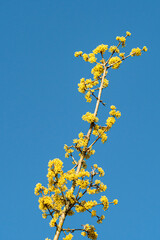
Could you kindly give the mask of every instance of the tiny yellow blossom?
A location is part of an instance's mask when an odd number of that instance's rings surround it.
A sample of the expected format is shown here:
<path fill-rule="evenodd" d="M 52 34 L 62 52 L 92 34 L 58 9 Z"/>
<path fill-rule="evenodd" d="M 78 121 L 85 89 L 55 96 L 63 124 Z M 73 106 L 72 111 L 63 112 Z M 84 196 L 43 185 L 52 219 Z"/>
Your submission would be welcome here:
<path fill-rule="evenodd" d="M 87 54 L 85 53 L 82 55 L 84 60 L 87 61 L 88 61 L 89 58 Z"/>
<path fill-rule="evenodd" d="M 109 48 L 109 52 L 113 53 L 114 52 L 119 53 L 119 49 L 115 46 L 114 45 Z"/>
<path fill-rule="evenodd" d="M 113 105 L 112 105 L 109 107 L 113 110 L 115 110 L 117 108 Z"/>
<path fill-rule="evenodd" d="M 74 237 L 73 236 L 70 232 L 69 234 L 65 236 L 66 237 L 62 239 L 64 240 L 70 240 Z"/>
<path fill-rule="evenodd" d="M 109 61 L 109 65 L 113 65 L 111 67 L 113 68 L 111 69 L 115 69 L 119 68 L 119 67 L 122 62 L 120 58 L 116 56 L 117 57 L 112 57 Z"/>
<path fill-rule="evenodd" d="M 106 196 L 102 196 L 100 200 L 102 202 L 103 206 L 103 210 L 106 211 L 107 210 L 109 206 L 109 202 Z"/>
<path fill-rule="evenodd" d="M 118 200 L 116 199 L 113 200 L 114 205 L 117 205 L 118 204 Z"/>
<path fill-rule="evenodd" d="M 82 120 L 87 121 L 89 123 L 98 122 L 99 119 L 98 118 L 94 116 L 95 115 L 89 112 L 86 113 L 86 114 L 82 116 Z"/>
<path fill-rule="evenodd" d="M 137 47 L 138 48 L 133 48 L 130 53 L 131 56 L 141 56 L 141 49 Z"/>
<path fill-rule="evenodd" d="M 81 234 L 82 236 L 86 236 L 88 234 L 86 232 L 82 232 Z"/>
<path fill-rule="evenodd" d="M 74 56 L 77 57 L 82 56 L 83 52 L 82 51 L 78 51 L 76 52 L 75 52 Z"/>
<path fill-rule="evenodd" d="M 142 50 L 145 52 L 147 52 L 147 50 L 148 50 L 146 46 L 144 46 Z"/>
<path fill-rule="evenodd" d="M 95 54 L 102 53 L 106 53 L 104 52 L 108 49 L 108 45 L 100 44 L 102 45 L 97 46 L 96 49 L 93 50 L 93 53 Z"/>
<path fill-rule="evenodd" d="M 131 33 L 128 31 L 126 31 L 126 35 L 129 36 L 131 36 Z"/>
<path fill-rule="evenodd" d="M 120 43 L 121 41 L 122 47 L 125 47 L 126 38 L 122 36 L 123 37 L 117 36 L 116 39 L 116 41 L 117 39 Z"/>
<path fill-rule="evenodd" d="M 94 79 L 97 79 L 99 77 L 101 77 L 99 76 L 103 73 L 103 69 L 104 70 L 102 65 L 98 63 L 97 64 L 93 69 L 92 67 L 91 73 L 94 75 Z"/>
<path fill-rule="evenodd" d="M 123 60 L 125 57 L 125 53 L 120 53 L 119 55 Z"/>
<path fill-rule="evenodd" d="M 96 216 L 96 210 L 92 210 L 91 215 L 92 217 Z"/>

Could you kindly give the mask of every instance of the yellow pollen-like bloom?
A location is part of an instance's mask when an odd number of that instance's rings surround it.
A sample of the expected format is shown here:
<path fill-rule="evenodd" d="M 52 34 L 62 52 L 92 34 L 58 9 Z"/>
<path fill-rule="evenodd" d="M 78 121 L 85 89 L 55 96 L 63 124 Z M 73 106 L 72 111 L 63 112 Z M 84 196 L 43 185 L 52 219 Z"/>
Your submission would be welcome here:
<path fill-rule="evenodd" d="M 113 57 L 109 60 L 108 64 L 109 62 L 109 65 L 113 65 L 111 66 L 113 70 L 114 69 L 120 68 L 119 67 L 122 62 L 120 58 L 116 56 L 117 57 Z"/>
<path fill-rule="evenodd" d="M 113 200 L 114 205 L 117 205 L 118 204 L 118 200 L 116 199 Z"/>
<path fill-rule="evenodd" d="M 97 64 L 93 69 L 92 67 L 91 73 L 94 75 L 94 79 L 97 79 L 99 77 L 101 77 L 99 76 L 103 73 L 103 69 L 104 70 L 102 65 L 98 63 Z"/>
<path fill-rule="evenodd" d="M 131 56 L 141 56 L 141 49 L 137 47 L 138 48 L 133 48 L 130 53 Z"/>
<path fill-rule="evenodd" d="M 103 206 L 103 210 L 106 211 L 107 210 L 109 206 L 109 202 L 106 196 L 102 196 L 100 200 L 102 202 Z"/>
<path fill-rule="evenodd" d="M 77 57 L 82 56 L 83 52 L 82 51 L 78 51 L 76 52 L 75 52 L 74 56 Z"/>
<path fill-rule="evenodd" d="M 126 33 L 127 36 L 131 36 L 131 34 L 128 30 Z"/>
<path fill-rule="evenodd" d="M 117 39 L 120 43 L 121 41 L 122 47 L 125 47 L 126 38 L 122 36 L 123 37 L 117 36 L 116 39 L 116 41 Z"/>
<path fill-rule="evenodd" d="M 114 45 L 109 48 L 109 52 L 113 53 L 114 52 L 119 53 L 119 49 L 115 46 Z"/>
<path fill-rule="evenodd" d="M 87 61 L 89 60 L 89 58 L 87 54 L 85 53 L 82 55 L 84 60 Z"/>
<path fill-rule="evenodd" d="M 92 210 L 91 215 L 92 217 L 96 216 L 96 210 Z"/>
<path fill-rule="evenodd" d="M 86 236 L 88 234 L 86 232 L 82 232 L 81 234 L 82 236 Z"/>
<path fill-rule="evenodd" d="M 86 114 L 82 116 L 82 120 L 89 122 L 87 123 L 98 122 L 99 119 L 98 118 L 94 116 L 95 115 L 89 112 L 86 113 Z"/>
<path fill-rule="evenodd" d="M 146 46 L 144 46 L 142 50 L 145 52 L 147 52 L 147 50 L 148 50 Z"/>
<path fill-rule="evenodd" d="M 65 236 L 66 237 L 62 239 L 64 240 L 70 240 L 74 237 L 73 236 L 70 232 L 69 234 Z"/>
<path fill-rule="evenodd" d="M 108 45 L 100 44 L 102 45 L 97 46 L 96 49 L 93 50 L 93 53 L 95 54 L 102 53 L 106 53 L 104 52 L 108 49 Z"/>
<path fill-rule="evenodd" d="M 115 110 L 117 108 L 113 105 L 112 105 L 109 107 L 113 110 Z"/>
<path fill-rule="evenodd" d="M 125 57 L 125 53 L 120 53 L 119 55 L 123 60 Z"/>

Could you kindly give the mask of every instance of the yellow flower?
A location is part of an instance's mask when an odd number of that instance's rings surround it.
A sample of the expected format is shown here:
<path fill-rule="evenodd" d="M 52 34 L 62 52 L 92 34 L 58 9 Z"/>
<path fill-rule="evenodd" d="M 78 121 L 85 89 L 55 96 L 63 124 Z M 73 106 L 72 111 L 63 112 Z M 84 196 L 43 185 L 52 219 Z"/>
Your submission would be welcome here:
<path fill-rule="evenodd" d="M 141 49 L 137 47 L 138 48 L 133 48 L 130 53 L 131 56 L 140 56 L 141 54 Z"/>
<path fill-rule="evenodd" d="M 122 62 L 120 58 L 116 56 L 117 57 L 112 57 L 109 61 L 109 65 L 113 65 L 111 67 L 113 68 L 111 69 L 115 69 L 119 68 L 119 67 Z"/>
<path fill-rule="evenodd" d="M 62 239 L 64 240 L 70 240 L 74 237 L 73 236 L 70 232 L 69 234 L 65 236 L 66 237 Z"/>
<path fill-rule="evenodd" d="M 103 206 L 103 210 L 106 211 L 107 210 L 109 206 L 109 202 L 106 196 L 102 196 L 100 200 L 102 202 Z"/>
<path fill-rule="evenodd" d="M 119 53 L 119 49 L 115 46 L 114 45 L 109 48 L 109 52 L 113 53 L 114 52 Z"/>
<path fill-rule="evenodd" d="M 113 200 L 114 205 L 117 205 L 118 204 L 118 200 L 116 199 Z"/>
<path fill-rule="evenodd" d="M 148 50 L 146 46 L 144 46 L 142 50 L 145 52 L 147 52 L 147 50 Z"/>
<path fill-rule="evenodd" d="M 113 105 L 112 105 L 109 107 L 113 110 L 115 110 L 117 108 Z"/>
<path fill-rule="evenodd" d="M 88 61 L 89 58 L 87 54 L 85 53 L 82 55 L 84 60 L 87 61 Z"/>
<path fill-rule="evenodd" d="M 125 57 L 125 53 L 120 53 L 119 55 L 123 60 Z"/>
<path fill-rule="evenodd" d="M 93 53 L 95 54 L 102 53 L 106 53 L 104 52 L 108 49 L 108 45 L 100 44 L 102 45 L 97 46 L 96 49 L 93 50 Z"/>
<path fill-rule="evenodd" d="M 76 52 L 75 52 L 74 56 L 77 57 L 82 56 L 83 52 L 82 51 L 78 51 Z"/>
<path fill-rule="evenodd" d="M 92 210 L 91 215 L 92 217 L 96 216 L 96 210 Z"/>
<path fill-rule="evenodd" d="M 117 39 L 120 43 L 121 41 L 122 47 L 125 47 L 126 38 L 122 36 L 123 37 L 117 36 L 116 39 L 116 41 Z"/>
<path fill-rule="evenodd" d="M 95 115 L 89 112 L 86 113 L 86 114 L 82 116 L 82 120 L 89 122 L 87 123 L 98 122 L 99 119 L 98 118 L 94 116 Z"/>
<path fill-rule="evenodd" d="M 100 63 L 96 63 L 98 64 L 93 68 L 92 68 L 91 72 L 94 76 L 94 79 L 97 79 L 99 77 L 101 77 L 99 76 L 103 73 L 103 69 L 104 70 L 102 65 Z"/>
<path fill-rule="evenodd" d="M 126 31 L 126 35 L 129 36 L 131 36 L 131 33 L 128 31 Z"/>
<path fill-rule="evenodd" d="M 81 234 L 82 236 L 86 236 L 88 234 L 86 232 L 82 232 Z"/>

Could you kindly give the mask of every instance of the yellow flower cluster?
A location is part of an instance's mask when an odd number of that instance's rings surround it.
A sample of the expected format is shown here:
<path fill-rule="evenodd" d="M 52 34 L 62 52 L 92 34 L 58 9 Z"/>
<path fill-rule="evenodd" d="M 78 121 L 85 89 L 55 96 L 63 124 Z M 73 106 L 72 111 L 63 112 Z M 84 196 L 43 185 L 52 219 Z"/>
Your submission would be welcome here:
<path fill-rule="evenodd" d="M 85 212 L 86 211 L 86 207 L 85 209 L 84 205 L 86 202 L 87 201 L 82 201 L 79 203 L 80 204 L 75 206 L 75 210 L 79 213 L 81 212 Z"/>
<path fill-rule="evenodd" d="M 111 66 L 113 70 L 114 69 L 120 68 L 119 67 L 122 62 L 121 59 L 117 56 L 116 57 L 112 57 L 109 61 L 109 63 L 108 61 L 109 65 L 113 65 Z"/>
<path fill-rule="evenodd" d="M 96 170 L 97 170 L 100 177 L 103 177 L 105 173 L 103 169 L 100 167 L 99 168 L 97 164 L 95 164 L 93 165 Z"/>
<path fill-rule="evenodd" d="M 97 202 L 94 200 L 93 202 L 92 200 L 87 202 L 84 204 L 85 209 L 91 209 L 97 205 Z"/>
<path fill-rule="evenodd" d="M 107 136 L 105 132 L 106 130 L 107 132 L 107 129 L 103 129 L 105 128 L 98 126 L 100 125 L 95 125 L 92 133 L 93 135 L 98 136 L 101 138 L 102 143 L 105 143 L 106 142 L 108 137 Z"/>
<path fill-rule="evenodd" d="M 118 200 L 116 199 L 113 200 L 114 205 L 117 205 L 118 204 Z"/>
<path fill-rule="evenodd" d="M 107 125 L 110 129 L 112 127 L 115 122 L 116 121 L 114 117 L 108 117 L 108 118 L 106 122 Z"/>
<path fill-rule="evenodd" d="M 54 213 L 54 217 L 51 219 L 50 224 L 49 222 L 50 227 L 55 227 L 55 224 L 59 216 L 59 214 L 58 213 Z"/>
<path fill-rule="evenodd" d="M 89 61 L 91 63 L 95 63 L 97 59 L 98 58 L 96 58 L 94 53 L 90 53 L 89 56 L 88 62 Z"/>
<path fill-rule="evenodd" d="M 141 49 L 137 47 L 138 48 L 133 48 L 130 53 L 131 56 L 141 56 Z"/>
<path fill-rule="evenodd" d="M 70 154 L 71 154 L 75 151 L 69 147 L 68 147 L 65 143 L 64 148 L 66 152 L 65 157 L 68 158 L 69 158 Z"/>
<path fill-rule="evenodd" d="M 98 77 L 100 77 L 104 70 L 102 65 L 100 63 L 96 63 L 98 64 L 93 68 L 92 67 L 91 73 L 93 74 L 94 78 L 94 79 L 98 79 Z"/>
<path fill-rule="evenodd" d="M 82 132 L 81 133 L 80 132 L 78 136 L 79 138 L 80 139 L 75 139 L 74 138 L 73 143 L 75 143 L 77 148 L 84 147 L 86 147 L 88 143 L 88 140 L 87 139 Z"/>
<path fill-rule="evenodd" d="M 87 94 L 86 92 L 85 97 L 87 101 L 87 102 L 91 102 L 92 101 L 92 97 L 91 96 L 92 92 L 94 92 L 94 89 L 91 89 L 98 84 L 99 84 L 99 81 L 98 80 L 94 80 L 88 79 L 85 80 L 85 78 L 81 78 L 80 83 L 78 85 L 78 91 L 81 93 L 85 93 L 87 90 Z M 104 83 L 104 87 L 106 87 L 106 84 L 108 87 L 108 82 L 105 81 Z"/>
<path fill-rule="evenodd" d="M 131 36 L 131 34 L 128 30 L 126 33 L 127 36 Z"/>
<path fill-rule="evenodd" d="M 102 196 L 100 200 L 102 202 L 103 206 L 103 210 L 106 211 L 107 210 L 109 206 L 109 202 L 107 197 L 106 196 Z"/>
<path fill-rule="evenodd" d="M 95 232 L 95 227 L 91 225 L 87 224 L 84 226 L 84 230 L 87 232 L 87 236 L 89 239 L 96 240 L 98 236 L 97 232 Z"/>
<path fill-rule="evenodd" d="M 41 183 L 38 183 L 36 186 L 34 191 L 35 195 L 38 195 L 36 196 L 40 195 L 40 191 L 41 193 L 44 189 L 44 188 Z"/>
<path fill-rule="evenodd" d="M 82 56 L 83 52 L 82 51 L 78 51 L 76 52 L 75 52 L 74 56 L 77 57 Z"/>
<path fill-rule="evenodd" d="M 86 102 L 91 102 L 92 100 L 91 95 L 91 91 L 88 91 L 85 95 Z"/>
<path fill-rule="evenodd" d="M 110 108 L 113 109 L 109 112 L 110 116 L 116 117 L 117 119 L 120 118 L 121 114 L 119 111 L 115 111 L 117 110 Z M 112 106 L 111 105 L 111 107 L 112 107 Z"/>
<path fill-rule="evenodd" d="M 65 195 L 65 196 L 70 202 L 72 205 L 75 201 L 75 197 L 73 193 L 73 190 L 71 189 L 67 191 Z"/>
<path fill-rule="evenodd" d="M 109 81 L 106 79 L 104 79 L 103 88 L 104 88 L 108 87 Z"/>
<path fill-rule="evenodd" d="M 78 85 L 79 89 L 78 87 L 78 90 L 80 93 L 85 93 L 86 89 L 85 78 L 81 78 L 80 83 Z"/>
<path fill-rule="evenodd" d="M 73 236 L 70 232 L 69 234 L 65 236 L 66 237 L 62 239 L 64 240 L 70 240 L 74 237 Z"/>
<path fill-rule="evenodd" d="M 145 52 L 147 52 L 147 50 L 148 50 L 146 46 L 144 46 L 142 50 Z"/>
<path fill-rule="evenodd" d="M 123 37 L 117 36 L 116 39 L 117 41 L 121 42 L 123 48 L 124 47 L 125 47 L 126 38 L 122 36 Z"/>
<path fill-rule="evenodd" d="M 88 180 L 84 180 L 78 179 L 76 182 L 76 186 L 78 186 L 82 189 L 86 189 L 89 184 L 89 181 Z"/>
<path fill-rule="evenodd" d="M 54 206 L 52 198 L 48 196 L 42 196 L 44 197 L 40 197 L 39 200 L 39 206 L 40 210 L 45 211 L 49 209 L 52 209 Z"/>
<path fill-rule="evenodd" d="M 82 57 L 83 57 L 84 61 L 88 61 L 89 59 L 89 57 L 85 52 Z"/>
<path fill-rule="evenodd" d="M 109 52 L 113 53 L 114 52 L 119 53 L 119 49 L 115 46 L 114 45 L 109 48 Z"/>
<path fill-rule="evenodd" d="M 92 217 L 97 216 L 96 211 L 97 210 L 92 210 L 91 215 Z"/>
<path fill-rule="evenodd" d="M 108 45 L 100 44 L 102 45 L 97 46 L 93 51 L 94 54 L 102 53 L 106 53 L 104 52 L 108 49 Z"/>
<path fill-rule="evenodd" d="M 87 121 L 89 123 L 98 122 L 99 118 L 98 120 L 98 117 L 95 117 L 94 114 L 93 114 L 89 112 L 86 113 L 86 114 L 82 116 L 82 120 Z"/>
<path fill-rule="evenodd" d="M 119 55 L 123 60 L 125 57 L 125 53 L 120 53 Z"/>

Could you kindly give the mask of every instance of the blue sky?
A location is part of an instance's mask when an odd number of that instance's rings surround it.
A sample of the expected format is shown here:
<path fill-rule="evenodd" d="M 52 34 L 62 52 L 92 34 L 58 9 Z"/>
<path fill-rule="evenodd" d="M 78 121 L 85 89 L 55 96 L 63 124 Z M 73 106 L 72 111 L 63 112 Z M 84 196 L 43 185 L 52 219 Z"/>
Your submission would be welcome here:
<path fill-rule="evenodd" d="M 107 195 L 109 199 L 119 198 L 118 206 L 111 206 L 102 225 L 95 225 L 99 234 L 99 239 L 136 240 L 160 239 L 160 213 L 159 200 L 160 196 L 159 185 L 160 180 L 159 173 L 160 162 L 159 143 L 160 128 L 158 123 L 160 115 L 159 108 L 160 97 L 159 92 L 160 85 L 159 78 L 159 9 L 160 5 L 159 1 L 123 1 L 88 0 L 84 1 L 74 0 L 69 1 L 39 0 L 0 1 L 0 28 L 1 32 L 0 43 L 0 93 L 1 111 L 0 124 L 1 166 L 0 171 L 1 195 L 0 238 L 7 240 L 20 240 L 53 238 L 54 230 L 49 227 L 49 221 L 42 219 L 40 210 L 38 208 L 38 199 L 34 194 L 35 184 L 39 182 L 46 184 L 47 165 L 49 160 L 58 157 L 64 161 L 65 168 L 70 167 L 70 160 L 64 158 L 63 144 L 70 144 L 80 131 L 86 131 L 88 125 L 80 119 L 87 110 L 93 112 L 94 102 L 90 104 L 85 102 L 84 97 L 76 90 L 80 78 L 89 76 L 91 65 L 79 59 L 74 58 L 74 52 L 78 50 L 90 52 L 101 43 L 111 45 L 116 43 L 115 39 L 117 35 L 124 35 L 126 31 L 130 31 L 133 35 L 128 39 L 125 51 L 129 52 L 131 48 L 147 46 L 149 50 L 140 57 L 131 58 L 124 62 L 117 71 L 111 70 L 108 75 L 110 83 L 108 88 L 103 93 L 103 99 L 107 104 L 107 109 L 100 107 L 99 116 L 104 120 L 109 110 L 109 106 L 113 104 L 122 112 L 122 116 L 110 132 L 107 143 L 103 145 L 98 143 L 95 149 L 96 153 L 89 163 L 97 163 L 105 169 L 106 173 L 103 182 L 108 185 Z M 70 226 L 75 226 L 75 222 L 82 224 L 89 222 L 89 218 L 85 214 L 73 219 L 69 219 Z M 84 238 L 76 235 L 79 240 Z"/>

